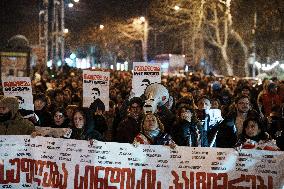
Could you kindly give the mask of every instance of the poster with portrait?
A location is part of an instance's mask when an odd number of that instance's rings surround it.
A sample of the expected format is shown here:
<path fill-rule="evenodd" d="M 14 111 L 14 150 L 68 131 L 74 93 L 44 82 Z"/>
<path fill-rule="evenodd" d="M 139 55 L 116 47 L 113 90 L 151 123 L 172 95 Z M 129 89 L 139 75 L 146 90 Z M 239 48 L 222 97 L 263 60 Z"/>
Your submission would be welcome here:
<path fill-rule="evenodd" d="M 83 107 L 88 107 L 93 110 L 98 110 L 96 109 L 108 111 L 109 109 L 109 88 L 110 74 L 109 72 L 97 71 L 84 70 L 83 73 Z"/>
<path fill-rule="evenodd" d="M 29 77 L 16 77 L 11 76 L 7 77 L 2 77 L 2 84 L 3 92 L 5 96 L 15 97 L 18 98 L 19 106 L 20 109 L 30 110 L 34 110 L 33 99 L 32 91 L 31 80 Z"/>
<path fill-rule="evenodd" d="M 133 71 L 132 90 L 136 97 L 140 97 L 144 92 L 147 86 L 154 83 L 161 83 L 161 64 L 157 63 L 136 62 L 135 62 L 133 64 Z"/>
<path fill-rule="evenodd" d="M 29 54 L 26 52 L 0 52 L 1 74 L 1 78 L 9 76 L 20 77 L 28 76 L 27 69 L 28 71 L 28 64 Z"/>

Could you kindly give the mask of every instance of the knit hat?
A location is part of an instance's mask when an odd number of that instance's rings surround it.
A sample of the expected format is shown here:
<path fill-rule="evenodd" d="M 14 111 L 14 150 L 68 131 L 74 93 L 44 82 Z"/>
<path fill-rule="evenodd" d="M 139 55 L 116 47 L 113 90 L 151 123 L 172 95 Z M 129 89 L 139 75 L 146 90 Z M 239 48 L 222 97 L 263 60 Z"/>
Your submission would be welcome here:
<path fill-rule="evenodd" d="M 0 102 L 0 107 L 6 107 L 11 111 L 12 115 L 12 117 L 14 117 L 18 111 L 19 109 L 19 104 L 17 98 L 13 97 L 5 97 L 1 99 Z"/>

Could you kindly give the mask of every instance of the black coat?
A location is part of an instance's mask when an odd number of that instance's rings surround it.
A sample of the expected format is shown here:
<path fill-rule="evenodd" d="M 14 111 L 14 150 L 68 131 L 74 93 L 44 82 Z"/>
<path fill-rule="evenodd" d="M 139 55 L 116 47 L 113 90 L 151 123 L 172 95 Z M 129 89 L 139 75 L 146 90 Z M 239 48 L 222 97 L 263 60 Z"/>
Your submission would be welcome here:
<path fill-rule="evenodd" d="M 220 126 L 219 126 L 217 135 L 216 140 L 216 145 L 217 147 L 226 148 L 233 148 L 236 144 L 238 139 L 236 127 L 235 122 L 236 124 L 237 111 L 234 109 L 229 112 Z M 254 110 L 249 110 L 247 117 L 258 117 L 260 118 L 259 114 Z"/>
<path fill-rule="evenodd" d="M 122 120 L 117 129 L 117 131 L 115 139 L 116 142 L 127 143 L 131 143 L 133 142 L 135 137 L 137 136 L 140 131 L 140 127 L 142 119 L 135 120 L 135 119 L 129 116 L 128 116 L 123 120 Z"/>
<path fill-rule="evenodd" d="M 198 136 L 197 132 L 198 132 L 197 124 L 192 123 L 185 120 L 177 120 L 171 130 L 171 135 L 178 146 L 190 146 L 197 147 L 198 145 Z"/>

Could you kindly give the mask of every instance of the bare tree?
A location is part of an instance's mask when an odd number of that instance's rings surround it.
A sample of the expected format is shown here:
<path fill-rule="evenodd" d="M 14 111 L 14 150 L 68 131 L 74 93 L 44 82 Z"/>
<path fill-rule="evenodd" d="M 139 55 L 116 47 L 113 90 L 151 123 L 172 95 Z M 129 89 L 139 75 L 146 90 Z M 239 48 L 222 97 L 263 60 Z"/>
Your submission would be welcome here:
<path fill-rule="evenodd" d="M 233 23 L 231 11 L 231 0 L 213 0 L 209 1 L 203 0 L 199 0 L 169 1 L 165 0 L 158 4 L 158 8 L 152 8 L 153 15 L 160 19 L 166 20 L 169 23 L 166 29 L 170 30 L 174 27 L 180 27 L 179 29 L 185 30 L 187 31 L 179 34 L 185 34 L 184 38 L 189 39 L 190 49 L 190 53 L 193 55 L 195 64 L 199 62 L 202 57 L 205 57 L 208 52 L 203 52 L 210 49 L 204 46 L 205 42 L 218 49 L 222 59 L 217 67 L 222 68 L 226 68 L 222 71 L 228 75 L 233 75 L 233 62 L 230 58 L 229 51 L 232 51 L 230 44 L 233 41 L 238 42 L 243 51 L 244 57 L 245 71 L 248 76 L 247 56 L 248 52 L 247 46 L 239 33 L 233 29 Z M 157 7 L 157 4 L 153 5 Z"/>

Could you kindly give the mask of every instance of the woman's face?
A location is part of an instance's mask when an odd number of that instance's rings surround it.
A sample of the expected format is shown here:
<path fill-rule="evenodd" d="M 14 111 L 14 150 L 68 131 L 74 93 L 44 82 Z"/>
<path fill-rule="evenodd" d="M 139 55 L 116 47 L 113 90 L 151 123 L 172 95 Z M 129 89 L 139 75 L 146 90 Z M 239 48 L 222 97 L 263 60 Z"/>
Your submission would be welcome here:
<path fill-rule="evenodd" d="M 84 117 L 80 112 L 76 112 L 74 115 L 74 123 L 75 127 L 81 129 L 79 128 L 83 128 L 85 121 L 84 122 Z"/>
<path fill-rule="evenodd" d="M 220 104 L 219 103 L 217 100 L 212 100 L 211 107 L 213 109 L 219 109 Z"/>
<path fill-rule="evenodd" d="M 192 114 L 192 112 L 191 111 L 186 109 L 187 108 L 182 108 L 180 112 L 180 118 L 184 120 L 186 120 L 190 122 L 191 122 Z"/>
<path fill-rule="evenodd" d="M 153 115 L 146 115 L 146 118 L 145 118 L 143 126 L 144 130 L 151 131 L 156 130 L 158 127 L 158 123 L 156 117 Z"/>
<path fill-rule="evenodd" d="M 57 111 L 54 115 L 54 119 L 55 125 L 60 126 L 64 123 L 65 117 L 63 114 L 63 113 Z"/>
<path fill-rule="evenodd" d="M 254 121 L 250 121 L 249 120 L 248 125 L 245 129 L 245 131 L 246 135 L 250 137 L 254 137 L 258 135 L 260 132 L 260 130 L 258 124 Z"/>

